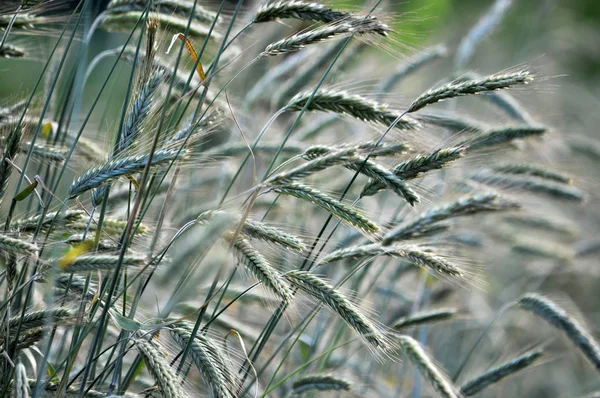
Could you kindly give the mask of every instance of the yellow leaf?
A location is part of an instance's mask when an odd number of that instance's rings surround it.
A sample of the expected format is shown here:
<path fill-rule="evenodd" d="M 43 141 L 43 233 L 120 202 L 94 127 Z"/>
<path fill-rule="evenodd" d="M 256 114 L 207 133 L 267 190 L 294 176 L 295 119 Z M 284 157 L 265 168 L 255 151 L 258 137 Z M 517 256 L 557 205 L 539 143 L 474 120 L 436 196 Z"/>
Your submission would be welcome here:
<path fill-rule="evenodd" d="M 73 263 L 76 258 L 88 252 L 92 247 L 94 241 L 85 241 L 78 244 L 74 246 L 70 249 L 60 258 L 58 262 L 58 266 L 62 269 L 66 268 Z"/>
<path fill-rule="evenodd" d="M 41 131 L 43 138 L 47 139 L 48 138 L 50 137 L 53 131 L 53 126 L 52 122 L 44 122 L 41 127 Z"/>

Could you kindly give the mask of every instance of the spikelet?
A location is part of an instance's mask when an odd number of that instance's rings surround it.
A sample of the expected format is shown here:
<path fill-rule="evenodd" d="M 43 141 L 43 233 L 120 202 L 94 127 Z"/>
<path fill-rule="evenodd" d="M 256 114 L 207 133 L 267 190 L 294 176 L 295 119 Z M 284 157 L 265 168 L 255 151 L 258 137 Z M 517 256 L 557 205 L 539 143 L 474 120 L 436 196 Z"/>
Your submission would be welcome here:
<path fill-rule="evenodd" d="M 28 153 L 30 149 L 33 157 L 41 161 L 45 161 L 50 162 L 59 163 L 63 162 L 66 158 L 66 150 L 59 148 L 47 145 L 39 144 L 34 144 L 32 149 L 30 141 L 21 146 L 20 151 L 24 153 Z"/>
<path fill-rule="evenodd" d="M 340 37 L 345 37 L 353 33 L 360 34 L 373 34 L 386 35 L 391 29 L 373 17 L 364 18 L 358 17 L 339 22 L 335 22 L 315 29 L 293 35 L 289 37 L 270 44 L 266 47 L 262 54 L 270 56 L 274 56 L 298 51 L 309 45 Z"/>
<path fill-rule="evenodd" d="M 302 184 L 294 183 L 281 186 L 274 187 L 273 190 L 278 193 L 295 197 L 310 202 L 332 214 L 332 215 L 362 231 L 369 233 L 374 233 L 379 231 L 380 227 L 356 210 L 329 196 L 317 190 Z"/>
<path fill-rule="evenodd" d="M 81 210 L 67 210 L 64 212 L 50 212 L 46 214 L 42 223 L 42 229 L 48 228 L 51 223 L 54 227 L 67 226 L 70 224 L 82 221 L 85 214 L 85 212 Z M 12 226 L 17 229 L 24 232 L 33 232 L 37 227 L 41 219 L 41 215 L 37 215 L 23 219 L 20 219 L 13 222 Z"/>
<path fill-rule="evenodd" d="M 580 153 L 594 161 L 600 160 L 600 145 L 595 141 L 581 137 L 577 137 L 569 140 L 568 145 L 571 150 Z"/>
<path fill-rule="evenodd" d="M 448 148 L 446 149 L 439 149 L 428 155 L 419 155 L 414 158 L 402 162 L 392 169 L 392 173 L 400 179 L 410 179 L 415 178 L 424 173 L 442 168 L 451 162 L 462 157 L 463 152 L 463 148 Z M 379 181 L 372 181 L 363 189 L 362 196 L 371 196 L 385 188 Z"/>
<path fill-rule="evenodd" d="M 221 351 L 218 346 L 205 335 L 201 333 L 197 333 L 190 347 L 190 355 L 194 363 L 205 379 L 211 386 L 215 398 L 232 398 L 235 396 L 234 389 L 236 386 L 234 373 L 232 371 L 232 366 Z M 178 323 L 173 325 L 170 331 L 173 338 L 182 349 L 185 349 L 189 343 L 194 326 L 184 323 Z"/>
<path fill-rule="evenodd" d="M 527 215 L 523 214 L 517 215 L 510 215 L 503 217 L 503 220 L 511 224 L 533 228 L 545 231 L 549 231 L 573 237 L 578 236 L 578 230 L 577 226 L 565 220 L 554 218 L 555 214 L 551 214 L 550 217 Z"/>
<path fill-rule="evenodd" d="M 311 160 L 329 153 L 334 152 L 349 147 L 355 148 L 358 154 L 364 153 L 369 155 L 370 158 L 376 158 L 380 156 L 392 156 L 401 154 L 410 149 L 410 146 L 406 144 L 391 144 L 381 143 L 377 145 L 373 142 L 368 141 L 363 143 L 353 145 L 351 144 L 333 147 L 326 145 L 313 145 L 305 149 L 301 155 L 304 159 Z"/>
<path fill-rule="evenodd" d="M 114 161 L 110 161 L 100 166 L 90 169 L 72 183 L 68 198 L 74 198 L 89 190 L 121 177 L 143 171 L 148 160 L 149 154 L 142 154 L 144 155 L 127 156 Z M 176 150 L 157 150 L 153 155 L 151 166 L 155 167 L 163 165 L 171 162 L 182 157 L 186 153 Z"/>
<path fill-rule="evenodd" d="M 313 95 L 312 91 L 301 92 L 292 98 L 285 107 L 285 111 L 301 111 L 306 105 L 311 96 L 313 97 L 305 110 L 310 111 L 333 112 L 340 114 L 346 114 L 363 121 L 378 123 L 386 127 L 392 124 L 401 114 L 397 111 L 389 110 L 386 104 L 382 104 L 359 95 L 332 89 L 321 89 Z M 417 122 L 407 116 L 403 116 L 394 127 L 401 130 L 414 129 L 419 126 Z"/>
<path fill-rule="evenodd" d="M 359 172 L 377 181 L 381 184 L 390 188 L 397 194 L 405 199 L 411 205 L 419 201 L 419 197 L 406 183 L 395 176 L 392 172 L 363 156 L 355 156 L 343 165 L 350 170 Z M 388 148 L 383 147 L 379 148 L 370 148 L 368 143 L 354 147 L 358 150 L 362 150 L 366 153 L 376 154 L 369 157 L 384 156 L 404 150 L 405 146 L 392 146 Z M 316 159 L 336 151 L 334 148 L 323 145 L 314 145 L 306 149 L 302 155 L 306 159 Z"/>
<path fill-rule="evenodd" d="M 137 339 L 135 342 L 136 347 L 143 358 L 155 381 L 160 387 L 162 395 L 168 398 L 174 398 L 189 397 L 182 388 L 181 385 L 181 380 L 177 375 L 166 359 L 159 351 L 152 342 L 144 339 Z"/>
<path fill-rule="evenodd" d="M 463 197 L 453 202 L 430 209 L 414 219 L 401 224 L 387 232 L 383 237 L 381 241 L 382 245 L 388 245 L 396 241 L 409 238 L 423 231 L 431 225 L 451 218 L 490 212 L 502 211 L 518 209 L 520 206 L 515 202 L 505 198 L 495 193 L 486 193 Z"/>
<path fill-rule="evenodd" d="M 363 156 L 355 156 L 343 165 L 350 170 L 357 171 L 371 178 L 383 187 L 388 187 L 398 195 L 402 197 L 411 205 L 419 202 L 419 197 L 404 181 L 399 178 L 391 171 Z M 371 152 L 368 143 L 356 148 L 362 150 L 372 155 L 369 157 L 384 156 L 404 150 L 404 145 L 397 146 L 373 148 Z M 306 149 L 302 156 L 307 159 L 315 159 L 325 155 L 329 156 L 330 153 L 335 152 L 335 149 L 322 145 L 316 145 Z"/>
<path fill-rule="evenodd" d="M 257 12 L 253 20 L 254 23 L 261 23 L 279 20 L 280 19 L 292 18 L 307 21 L 328 23 L 337 22 L 346 22 L 358 27 L 360 33 L 373 33 L 385 36 L 392 31 L 390 27 L 378 20 L 373 15 L 365 16 L 357 15 L 328 8 L 321 4 L 312 2 L 307 2 L 299 0 L 294 0 L 290 1 L 276 1 L 267 3 L 261 6 Z"/>
<path fill-rule="evenodd" d="M 481 133 L 487 129 L 485 125 L 463 115 L 460 116 L 436 111 L 436 114 L 426 113 L 419 113 L 412 116 L 415 119 L 423 124 L 435 126 L 445 129 L 453 133 L 465 132 L 476 133 Z"/>
<path fill-rule="evenodd" d="M 394 156 L 406 153 L 410 149 L 410 145 L 403 143 L 393 144 L 379 143 L 378 145 L 376 141 L 366 141 L 368 142 L 358 143 L 359 154 L 360 153 L 367 155 L 371 158 L 383 157 L 388 156 Z"/>
<path fill-rule="evenodd" d="M 512 250 L 517 253 L 535 256 L 555 260 L 566 263 L 571 263 L 575 256 L 573 251 L 569 248 L 563 245 L 554 242 L 535 239 L 519 238 L 512 247 Z"/>
<path fill-rule="evenodd" d="M 440 309 L 427 310 L 415 313 L 398 319 L 392 323 L 392 328 L 395 330 L 400 330 L 425 324 L 432 324 L 430 323 L 445 321 L 452 318 L 457 314 L 457 310 L 453 308 L 438 308 Z"/>
<path fill-rule="evenodd" d="M 405 199 L 408 204 L 412 206 L 420 201 L 419 197 L 408 185 L 404 180 L 397 176 L 397 174 L 372 161 L 365 157 L 357 157 L 357 160 L 345 166 L 351 170 L 357 171 L 371 178 L 374 183 L 381 187 L 390 189 L 399 196 Z"/>
<path fill-rule="evenodd" d="M 402 162 L 393 169 L 394 174 L 404 179 L 410 179 L 418 177 L 421 174 L 433 170 L 441 169 L 449 163 L 462 157 L 464 151 L 463 148 L 457 147 L 449 148 L 440 149 L 426 155 L 419 155 L 412 159 Z"/>
<path fill-rule="evenodd" d="M 15 254 L 31 255 L 35 255 L 38 253 L 39 249 L 35 244 L 27 242 L 23 240 L 9 237 L 5 235 L 0 234 L 0 251 L 3 251 Z"/>
<path fill-rule="evenodd" d="M 293 295 L 287 283 L 277 270 L 272 267 L 268 262 L 244 237 L 239 236 L 233 246 L 234 252 L 242 264 L 267 288 L 283 300 L 288 301 L 292 299 Z"/>
<path fill-rule="evenodd" d="M 406 251 L 406 260 L 413 264 L 442 275 L 461 276 L 462 273 L 459 268 L 438 256 L 417 249 L 414 249 Z"/>
<path fill-rule="evenodd" d="M 16 346 L 18 350 L 23 350 L 27 348 L 31 347 L 38 343 L 43 339 L 47 332 L 41 327 L 39 328 L 31 329 L 24 331 L 18 339 Z"/>
<path fill-rule="evenodd" d="M 280 173 L 267 179 L 264 183 L 265 186 L 272 186 L 289 184 L 297 180 L 305 178 L 315 173 L 340 164 L 344 164 L 354 160 L 355 150 L 354 148 L 350 148 L 333 152 L 314 159 L 306 163 L 288 171 Z"/>
<path fill-rule="evenodd" d="M 93 298 L 95 295 L 96 286 L 92 283 L 86 284 L 86 277 L 74 274 L 66 275 L 68 274 L 60 274 L 55 276 L 55 283 L 57 290 L 59 290 L 61 295 L 64 295 L 67 288 L 75 294 L 79 296 L 83 296 L 89 299 Z M 40 280 L 43 281 L 43 278 Z"/>
<path fill-rule="evenodd" d="M 352 386 L 350 382 L 344 379 L 336 377 L 332 375 L 324 374 L 316 374 L 312 375 L 308 375 L 298 378 L 292 385 L 292 394 L 302 394 L 313 391 L 350 391 Z"/>
<path fill-rule="evenodd" d="M 302 20 L 328 23 L 349 18 L 351 14 L 335 10 L 328 8 L 321 4 L 312 2 L 307 2 L 296 0 L 290 1 L 276 1 L 263 4 L 258 10 L 253 20 L 254 23 L 261 23 L 279 20 L 280 19 L 292 18 Z"/>
<path fill-rule="evenodd" d="M 571 180 L 569 177 L 543 167 L 531 164 L 501 164 L 503 165 L 494 166 L 492 170 L 501 173 L 532 176 L 567 184 L 571 184 Z"/>
<path fill-rule="evenodd" d="M 46 326 L 47 322 L 51 325 L 62 325 L 73 319 L 74 313 L 70 310 L 66 308 L 54 308 L 47 310 L 42 310 L 25 313 L 22 317 L 20 316 L 11 317 L 8 322 L 9 330 L 15 332 L 19 324 L 21 324 L 21 331 L 26 331 L 31 329 L 35 329 Z"/>
<path fill-rule="evenodd" d="M 155 70 L 149 77 L 137 95 L 133 102 L 121 134 L 117 148 L 113 156 L 115 156 L 124 151 L 130 149 L 136 138 L 140 134 L 142 122 L 146 119 L 150 111 L 154 96 L 160 84 L 163 80 L 164 74 L 162 70 Z"/>
<path fill-rule="evenodd" d="M 320 27 L 303 33 L 299 33 L 268 45 L 263 52 L 264 55 L 274 56 L 299 51 L 308 45 L 322 42 L 333 38 L 350 34 L 352 29 L 352 25 L 346 22 L 341 22 Z"/>
<path fill-rule="evenodd" d="M 121 235 L 125 229 L 127 224 L 127 220 L 120 220 L 107 217 L 103 219 L 102 228 L 102 232 L 112 236 L 117 235 Z M 88 221 L 71 221 L 67 226 L 68 231 L 84 231 L 88 229 Z M 148 230 L 148 228 L 145 224 L 141 223 L 135 232 L 137 235 L 141 235 L 145 234 Z M 97 231 L 97 219 L 96 222 L 92 222 L 89 226 L 89 230 L 93 231 Z"/>
<path fill-rule="evenodd" d="M 505 15 L 512 4 L 512 0 L 496 0 L 488 10 L 477 22 L 462 39 L 457 49 L 455 59 L 455 64 L 458 69 L 464 68 L 468 63 L 479 44 L 488 36 L 493 32 L 497 25 L 499 25 Z"/>
<path fill-rule="evenodd" d="M 428 105 L 444 100 L 461 96 L 469 95 L 509 88 L 516 85 L 527 84 L 533 80 L 531 73 L 527 71 L 518 72 L 498 75 L 492 75 L 478 79 L 455 82 L 450 83 L 436 89 L 429 90 L 417 98 L 410 106 L 407 111 L 409 113 L 417 111 Z"/>
<path fill-rule="evenodd" d="M 403 335 L 398 337 L 398 340 L 401 348 L 410 360 L 419 370 L 422 376 L 430 383 L 437 393 L 439 397 L 448 398 L 459 398 L 460 396 L 457 390 L 438 367 L 434 363 L 418 342 L 411 337 Z"/>
<path fill-rule="evenodd" d="M 385 336 L 368 318 L 363 315 L 359 309 L 331 285 L 326 282 L 322 279 L 308 272 L 296 270 L 287 272 L 284 276 L 292 285 L 300 289 L 322 303 L 326 305 L 336 313 L 366 341 L 374 348 L 385 350 L 389 348 L 389 344 Z"/>
<path fill-rule="evenodd" d="M 13 20 L 13 13 L 4 13 L 0 14 L 0 29 L 5 30 L 8 25 L 12 20 L 13 25 L 12 26 L 13 30 L 24 30 L 33 27 L 38 24 L 48 23 L 53 21 L 49 18 L 45 17 L 36 15 L 36 13 L 30 10 L 25 11 L 27 12 L 20 12 L 15 15 Z"/>
<path fill-rule="evenodd" d="M 376 244 L 359 245 L 337 250 L 329 254 L 319 261 L 317 265 L 322 265 L 348 258 L 352 258 L 357 259 L 374 257 L 382 255 L 392 256 L 401 258 L 415 265 L 442 275 L 457 276 L 463 275 L 458 267 L 435 255 L 424 251 L 418 247 L 406 246 L 384 246 L 376 243 Z"/>
<path fill-rule="evenodd" d="M 381 255 L 392 254 L 396 251 L 395 248 L 374 243 L 375 244 L 368 244 L 353 246 L 333 251 L 319 261 L 316 265 L 322 266 L 337 261 L 349 258 L 358 259 L 369 257 L 375 257 Z"/>
<path fill-rule="evenodd" d="M 33 346 L 43 339 L 46 332 L 42 326 L 37 328 L 29 329 L 25 330 L 18 336 L 13 336 L 14 332 L 11 334 L 11 338 L 16 338 L 16 346 L 18 350 L 22 350 Z M 0 342 L 0 349 L 4 349 L 4 346 L 6 342 L 5 335 L 4 340 Z"/>
<path fill-rule="evenodd" d="M 467 147 L 469 151 L 507 143 L 511 142 L 516 139 L 523 139 L 528 137 L 539 136 L 543 135 L 548 130 L 544 127 L 523 125 L 521 126 L 512 126 L 485 131 L 463 141 L 460 145 Z"/>
<path fill-rule="evenodd" d="M 534 364 L 543 354 L 543 350 L 533 350 L 517 357 L 498 366 L 492 368 L 482 374 L 467 382 L 460 387 L 460 391 L 463 396 L 467 397 L 475 395 L 492 385 Z"/>
<path fill-rule="evenodd" d="M 305 243 L 298 237 L 280 229 L 269 226 L 261 222 L 250 220 L 246 220 L 243 227 L 242 231 L 247 237 L 273 243 L 296 251 L 303 252 L 306 248 Z"/>
<path fill-rule="evenodd" d="M 82 255 L 78 257 L 61 267 L 61 271 L 71 273 L 91 271 L 107 271 L 114 270 L 118 263 L 119 257 L 118 255 L 106 255 L 92 254 L 90 255 Z M 136 267 L 145 265 L 146 262 L 144 258 L 140 256 L 124 256 L 121 264 L 125 267 Z"/>
<path fill-rule="evenodd" d="M 531 311 L 564 333 L 571 341 L 576 346 L 577 346 L 596 368 L 600 372 L 600 347 L 590 333 L 580 324 L 568 315 L 566 311 L 549 299 L 540 295 L 531 293 L 523 296 L 518 300 L 519 305 L 524 309 Z"/>
<path fill-rule="evenodd" d="M 474 180 L 488 185 L 497 186 L 506 189 L 520 189 L 534 193 L 543 194 L 558 199 L 576 201 L 580 202 L 584 200 L 584 195 L 580 190 L 572 186 L 534 177 L 522 176 L 508 174 L 496 173 L 489 171 L 482 171 L 470 176 Z"/>

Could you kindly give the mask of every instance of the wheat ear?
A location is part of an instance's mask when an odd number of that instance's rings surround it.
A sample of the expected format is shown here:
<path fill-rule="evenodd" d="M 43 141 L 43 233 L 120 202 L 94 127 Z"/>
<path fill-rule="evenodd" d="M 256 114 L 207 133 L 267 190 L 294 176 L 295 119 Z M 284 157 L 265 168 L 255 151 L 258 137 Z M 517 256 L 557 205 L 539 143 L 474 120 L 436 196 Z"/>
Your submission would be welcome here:
<path fill-rule="evenodd" d="M 136 347 L 143 358 L 155 381 L 160 386 L 162 395 L 168 398 L 174 398 L 189 397 L 187 395 L 181 386 L 181 380 L 165 358 L 159 351 L 152 342 L 144 339 L 135 340 Z"/>
<path fill-rule="evenodd" d="M 243 237 L 238 237 L 233 246 L 234 251 L 239 260 L 266 288 L 270 290 L 283 300 L 288 301 L 292 299 L 293 295 L 287 283 L 277 270 L 273 268 L 263 256 Z"/>
<path fill-rule="evenodd" d="M 74 315 L 72 311 L 66 308 L 54 308 L 54 309 L 34 311 L 33 312 L 25 313 L 22 317 L 20 316 L 11 317 L 8 322 L 9 329 L 16 329 L 20 323 L 21 325 L 21 330 L 24 331 L 46 326 L 49 322 L 54 325 L 60 325 L 72 320 Z"/>
<path fill-rule="evenodd" d="M 417 341 L 411 337 L 403 335 L 398 337 L 398 340 L 401 348 L 410 360 L 419 370 L 422 376 L 430 383 L 437 393 L 439 397 L 448 398 L 459 398 L 460 396 L 457 390 L 439 368 L 435 365 L 433 361 Z"/>
<path fill-rule="evenodd" d="M 50 212 L 46 214 L 42 223 L 42 228 L 48 228 L 52 223 L 55 227 L 60 226 L 66 226 L 72 223 L 81 221 L 86 213 L 81 210 L 67 210 L 59 213 L 55 212 Z M 36 229 L 42 215 L 37 215 L 30 217 L 17 220 L 12 224 L 16 229 L 21 231 L 32 232 Z"/>
<path fill-rule="evenodd" d="M 385 336 L 361 311 L 336 289 L 322 279 L 308 272 L 296 270 L 285 273 L 284 276 L 291 284 L 300 289 L 317 300 L 325 304 L 336 313 L 366 341 L 375 348 L 383 349 L 384 350 L 389 348 L 389 344 Z"/>
<path fill-rule="evenodd" d="M 519 205 L 515 202 L 505 198 L 495 193 L 484 193 L 475 195 L 467 196 L 445 205 L 432 208 L 414 219 L 401 224 L 388 231 L 383 237 L 381 243 L 387 245 L 399 240 L 405 239 L 422 232 L 433 224 L 452 218 L 483 213 L 518 209 Z"/>
<path fill-rule="evenodd" d="M 557 199 L 580 201 L 584 201 L 584 195 L 578 188 L 566 184 L 558 183 L 540 178 L 499 173 L 484 170 L 475 174 L 470 177 L 474 180 L 488 185 L 497 186 L 506 189 L 516 188 L 535 193 L 544 194 Z"/>
<path fill-rule="evenodd" d="M 329 196 L 317 190 L 302 184 L 294 183 L 281 186 L 273 187 L 273 190 L 278 193 L 295 197 L 312 203 L 330 213 L 341 220 L 367 233 L 375 233 L 380 229 L 378 225 L 373 222 L 356 210 Z"/>
<path fill-rule="evenodd" d="M 522 126 L 512 126 L 485 131 L 476 135 L 477 136 L 465 139 L 460 145 L 465 146 L 470 150 L 474 150 L 507 143 L 511 142 L 516 139 L 523 139 L 528 137 L 539 136 L 543 135 L 548 130 L 544 127 L 538 126 L 520 125 Z"/>
<path fill-rule="evenodd" d="M 306 249 L 305 243 L 298 237 L 280 229 L 269 226 L 261 222 L 250 220 L 246 220 L 243 227 L 242 232 L 249 238 L 257 239 L 282 246 L 294 250 L 301 252 Z"/>
<path fill-rule="evenodd" d="M 445 85 L 436 89 L 429 90 L 417 98 L 410 106 L 407 111 L 409 113 L 418 111 L 426 106 L 437 102 L 456 97 L 475 94 L 509 88 L 516 85 L 520 85 L 529 83 L 534 79 L 529 71 L 521 71 L 519 72 L 496 75 L 492 75 L 478 79 L 454 82 Z"/>
<path fill-rule="evenodd" d="M 467 397 L 475 395 L 492 385 L 534 364 L 543 354 L 543 350 L 535 350 L 524 354 L 502 364 L 492 368 L 480 375 L 464 384 L 460 387 L 460 391 L 463 396 Z"/>
<path fill-rule="evenodd" d="M 302 394 L 313 391 L 350 391 L 352 386 L 350 382 L 344 379 L 336 377 L 332 375 L 324 374 L 316 374 L 314 375 L 306 375 L 296 380 L 292 385 L 292 392 L 295 394 Z"/>
<path fill-rule="evenodd" d="M 518 302 L 522 308 L 531 311 L 564 333 L 582 352 L 591 362 L 595 367 L 600 372 L 600 347 L 593 337 L 586 329 L 574 319 L 568 315 L 566 311 L 546 297 L 531 293 L 521 297 Z"/>
<path fill-rule="evenodd" d="M 90 169 L 72 183 L 68 198 L 74 198 L 87 191 L 103 184 L 124 176 L 142 171 L 145 167 L 148 160 L 149 154 L 142 154 L 144 155 L 127 156 L 120 159 L 108 162 L 98 167 Z M 186 153 L 176 150 L 159 150 L 154 153 L 152 159 L 151 166 L 155 167 L 169 163 L 182 157 Z"/>
<path fill-rule="evenodd" d="M 306 107 L 306 111 L 311 111 L 332 112 L 340 114 L 346 114 L 360 120 L 371 122 L 378 123 L 386 127 L 392 124 L 401 114 L 397 111 L 389 110 L 387 104 L 382 104 L 359 95 L 337 90 L 329 89 L 322 89 L 313 94 L 311 91 L 302 92 L 293 97 L 284 108 L 288 111 L 300 111 Z M 403 116 L 395 126 L 395 128 L 402 130 L 418 128 L 419 124 L 408 116 Z"/>
<path fill-rule="evenodd" d="M 390 188 L 398 195 L 402 197 L 411 205 L 419 202 L 419 197 L 408 185 L 391 171 L 376 163 L 362 156 L 355 156 L 342 165 L 350 170 L 357 171 L 371 178 L 381 186 Z M 316 145 L 307 149 L 302 156 L 309 159 L 315 159 L 330 153 L 334 152 L 333 148 L 321 145 Z M 402 145 L 397 147 L 393 146 L 389 148 L 384 147 L 380 148 L 373 147 L 373 153 L 377 156 L 383 156 L 403 150 L 404 146 Z M 355 149 L 360 149 L 368 152 L 370 147 L 366 144 Z"/>
<path fill-rule="evenodd" d="M 343 20 L 349 18 L 351 14 L 335 10 L 328 8 L 318 3 L 293 0 L 291 1 L 277 1 L 266 3 L 259 8 L 253 20 L 254 23 L 261 23 L 273 21 L 280 19 L 292 18 L 302 20 L 328 23 L 339 20 Z"/>
<path fill-rule="evenodd" d="M 374 244 L 360 245 L 334 251 L 318 262 L 318 265 L 322 265 L 348 258 L 354 258 L 356 259 L 368 257 L 374 257 L 382 255 L 394 256 L 402 258 L 415 265 L 442 275 L 459 276 L 463 274 L 458 267 L 435 255 L 424 251 L 418 247 L 404 246 L 384 246 L 376 243 Z"/>
<path fill-rule="evenodd" d="M 15 254 L 34 255 L 40 250 L 35 244 L 27 242 L 23 240 L 9 237 L 5 235 L 0 234 L 0 251 L 4 251 Z"/>
<path fill-rule="evenodd" d="M 232 371 L 232 366 L 227 360 L 216 344 L 203 334 L 200 333 L 195 336 L 191 343 L 190 350 L 190 355 L 197 368 L 212 387 L 213 393 L 216 398 L 233 398 L 235 395 L 233 391 L 235 387 L 235 377 Z M 193 327 L 184 323 L 177 323 L 170 329 L 171 335 L 178 345 L 183 349 L 189 344 Z"/>
<path fill-rule="evenodd" d="M 265 186 L 285 185 L 286 184 L 293 183 L 294 181 L 308 177 L 313 174 L 318 172 L 340 164 L 344 164 L 354 160 L 355 150 L 354 148 L 349 148 L 338 151 L 329 153 L 329 154 L 313 159 L 306 163 L 288 171 L 280 173 L 267 179 L 264 183 Z"/>
<path fill-rule="evenodd" d="M 395 330 L 400 330 L 425 324 L 432 324 L 430 323 L 445 321 L 452 318 L 457 314 L 457 310 L 453 308 L 440 308 L 438 309 L 428 310 L 415 313 L 398 319 L 392 323 L 392 328 Z"/>
<path fill-rule="evenodd" d="M 497 172 L 509 174 L 533 176 L 534 177 L 538 177 L 549 180 L 567 184 L 571 184 L 571 179 L 567 176 L 549 169 L 539 166 L 531 164 L 501 164 L 503 165 L 494 166 L 493 170 Z"/>
<path fill-rule="evenodd" d="M 448 148 L 446 149 L 440 149 L 426 155 L 419 155 L 414 158 L 402 162 L 392 169 L 392 173 L 399 178 L 405 180 L 415 178 L 426 172 L 443 168 L 449 163 L 463 156 L 464 148 Z M 362 196 L 370 196 L 385 188 L 382 183 L 375 180 L 371 182 L 363 189 Z"/>

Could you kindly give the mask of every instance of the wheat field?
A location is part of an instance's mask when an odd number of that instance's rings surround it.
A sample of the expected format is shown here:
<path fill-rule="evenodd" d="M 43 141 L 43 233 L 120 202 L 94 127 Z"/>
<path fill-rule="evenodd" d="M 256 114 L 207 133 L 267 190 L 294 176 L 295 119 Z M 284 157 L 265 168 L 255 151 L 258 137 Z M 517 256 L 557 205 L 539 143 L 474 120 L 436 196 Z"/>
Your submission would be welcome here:
<path fill-rule="evenodd" d="M 0 289 L 0 396 L 15 397 L 471 397 L 600 397 L 600 362 L 597 261 L 600 252 L 597 175 L 600 147 L 597 137 L 597 54 L 582 40 L 595 41 L 594 15 L 579 21 L 575 9 L 557 1 L 446 1 L 317 3 L 308 1 L 190 0 L 9 0 L 0 4 L 0 136 L 2 151 L 0 162 Z"/>

